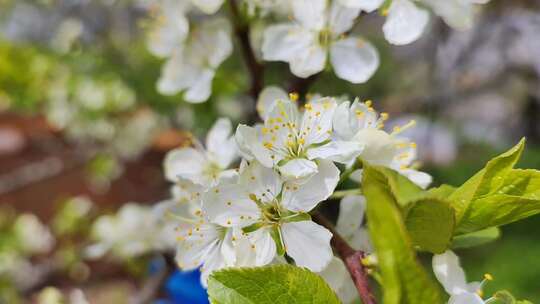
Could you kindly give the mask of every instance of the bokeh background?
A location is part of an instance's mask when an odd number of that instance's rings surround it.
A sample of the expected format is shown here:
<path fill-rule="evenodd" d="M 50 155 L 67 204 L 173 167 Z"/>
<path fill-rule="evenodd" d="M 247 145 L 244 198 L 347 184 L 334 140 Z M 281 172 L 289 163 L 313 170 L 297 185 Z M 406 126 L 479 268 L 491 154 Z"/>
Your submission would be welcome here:
<path fill-rule="evenodd" d="M 151 254 L 121 261 L 113 260 L 87 261 L 78 256 L 92 221 L 98 215 L 112 212 L 129 202 L 152 205 L 168 197 L 169 186 L 163 177 L 162 160 L 166 151 L 183 144 L 193 135 L 201 138 L 218 116 L 228 116 L 235 122 L 254 121 L 254 101 L 245 93 L 249 88 L 249 78 L 240 56 L 231 56 L 218 70 L 213 85 L 213 96 L 206 103 L 195 105 L 184 102 L 181 95 L 163 96 L 154 89 L 163 62 L 148 53 L 146 31 L 151 18 L 151 7 L 143 0 L 0 0 L 0 302 L 34 301 L 61 291 L 76 299 L 80 288 L 91 303 L 133 303 L 133 294 L 139 294 L 154 281 L 152 273 L 169 262 Z M 452 30 L 435 17 L 422 39 L 408 46 L 392 47 L 381 37 L 381 18 L 369 15 L 356 28 L 375 43 L 381 55 L 381 67 L 367 84 L 353 85 L 339 80 L 329 71 L 313 79 L 309 92 L 333 95 L 345 95 L 373 100 L 375 108 L 390 113 L 392 125 L 415 119 L 418 126 L 405 132 L 418 143 L 423 168 L 433 175 L 436 183 L 460 184 L 475 172 L 488 160 L 527 136 L 528 144 L 520 167 L 540 169 L 540 1 L 492 0 L 479 16 L 472 30 L 464 32 Z M 486 286 L 486 293 L 506 288 L 518 297 L 540 302 L 540 216 L 503 227 L 501 239 L 482 247 L 459 251 L 470 280 L 479 279 L 488 271 L 496 278 Z M 15 247 L 20 247 L 12 233 L 24 212 L 33 214 L 49 227 L 56 240 L 52 246 L 29 252 L 23 262 L 13 258 Z M 175 298 L 177 289 L 197 281 L 196 274 L 167 274 L 167 279 L 157 281 L 162 288 L 154 288 L 165 303 L 199 303 Z M 270 63 L 266 75 L 266 84 L 280 84 L 284 75 L 291 75 L 286 64 Z M 38 243 L 48 236 L 38 229 L 27 238 Z M 42 289 L 54 285 L 58 290 Z M 9 269 L 17 265 L 15 273 Z"/>

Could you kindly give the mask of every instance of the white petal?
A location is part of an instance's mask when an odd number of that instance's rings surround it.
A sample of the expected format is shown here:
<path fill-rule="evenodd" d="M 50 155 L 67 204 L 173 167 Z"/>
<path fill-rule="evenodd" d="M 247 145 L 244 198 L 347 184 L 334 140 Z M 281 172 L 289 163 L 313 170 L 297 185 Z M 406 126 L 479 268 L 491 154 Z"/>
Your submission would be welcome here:
<path fill-rule="evenodd" d="M 303 134 L 303 138 L 305 141 L 304 145 L 308 147 L 312 145 L 321 143 L 329 139 L 332 129 L 332 120 L 337 104 L 336 100 L 332 98 L 324 97 L 309 102 L 305 107 L 306 109 L 302 118 L 300 133 Z"/>
<path fill-rule="evenodd" d="M 317 171 L 317 165 L 315 162 L 305 159 L 296 158 L 288 161 L 282 166 L 278 167 L 279 171 L 285 179 L 300 179 L 308 177 L 314 175 Z"/>
<path fill-rule="evenodd" d="M 442 17 L 447 24 L 457 29 L 462 30 L 470 29 L 473 26 L 475 14 L 475 9 L 474 5 L 470 2 L 464 1 L 446 1 L 428 0 L 423 1 L 430 6 L 436 14 Z"/>
<path fill-rule="evenodd" d="M 286 223 L 282 225 L 281 230 L 287 254 L 293 258 L 297 266 L 301 267 L 305 267 L 315 272 L 320 272 L 326 267 L 333 257 L 332 249 L 329 242 L 333 235 L 325 228 L 310 221 L 302 221 L 300 222 Z"/>
<path fill-rule="evenodd" d="M 326 62 L 327 54 L 327 50 L 318 44 L 318 37 L 316 33 L 311 33 L 311 43 L 306 47 L 299 52 L 295 54 L 296 55 L 289 60 L 291 72 L 295 75 L 302 78 L 306 78 L 320 72 L 324 69 Z"/>
<path fill-rule="evenodd" d="M 267 28 L 264 33 L 262 48 L 263 59 L 269 61 L 284 61 L 289 62 L 292 58 L 296 57 L 304 51 L 312 42 L 312 36 L 309 31 L 302 27 L 291 23 L 286 23 L 284 24 L 272 25 Z"/>
<path fill-rule="evenodd" d="M 317 173 L 301 184 L 293 182 L 289 182 L 285 184 L 282 194 L 282 205 L 286 208 L 292 211 L 303 212 L 307 212 L 311 210 L 319 203 L 327 199 L 334 191 L 339 179 L 339 170 L 331 161 L 321 161 Z"/>
<path fill-rule="evenodd" d="M 374 46 L 367 41 L 361 38 L 351 37 L 337 41 L 332 45 L 330 55 L 332 65 L 337 76 L 352 83 L 363 83 L 370 79 L 378 68 L 380 61 L 378 53 Z"/>
<path fill-rule="evenodd" d="M 318 274 L 326 281 L 326 282 L 332 289 L 337 294 L 341 288 L 345 285 L 345 280 L 351 278 L 342 260 L 336 257 L 332 257 L 331 261 L 323 271 Z"/>
<path fill-rule="evenodd" d="M 206 163 L 206 159 L 203 153 L 192 148 L 181 148 L 170 151 L 165 157 L 164 164 L 165 175 L 168 180 L 173 182 L 177 181 L 177 177 L 181 177 L 189 180 L 195 183 L 202 184 L 203 182 L 202 172 Z"/>
<path fill-rule="evenodd" d="M 263 146 L 262 140 L 259 136 L 258 131 L 256 128 L 244 125 L 239 125 L 235 134 L 235 138 L 239 149 L 242 155 L 248 159 L 252 158 L 256 158 L 260 163 L 266 167 L 273 167 L 274 161 L 271 157 L 269 150 Z"/>
<path fill-rule="evenodd" d="M 235 266 L 237 262 L 236 247 L 236 241 L 237 233 L 234 232 L 242 230 L 239 228 L 229 228 L 225 234 L 221 243 L 220 252 L 224 262 L 227 266 L 231 267 Z"/>
<path fill-rule="evenodd" d="M 187 19 L 183 14 L 183 12 L 179 12 L 177 15 L 168 14 L 164 14 L 158 21 L 156 25 L 149 34 L 149 38 L 147 43 L 149 51 L 154 55 L 160 57 L 164 57 L 171 56 L 178 47 L 184 42 L 189 30 L 189 25 Z"/>
<path fill-rule="evenodd" d="M 176 253 L 176 261 L 181 269 L 188 270 L 197 268 L 206 261 L 207 256 L 214 251 L 219 251 L 219 235 L 215 225 L 209 224 L 201 224 L 203 225 L 194 226 L 180 232 L 180 240 L 177 252 Z M 194 230 L 198 228 L 197 232 Z"/>
<path fill-rule="evenodd" d="M 256 106 L 259 116 L 265 121 L 269 112 L 273 107 L 277 99 L 278 100 L 282 100 L 284 101 L 288 100 L 288 96 L 286 92 L 282 89 L 278 87 L 274 86 L 269 86 L 264 89 L 259 95 L 257 102 L 257 106 Z"/>
<path fill-rule="evenodd" d="M 254 266 L 263 266 L 269 264 L 273 261 L 277 254 L 276 245 L 268 230 L 265 227 L 249 234 L 248 236 L 253 244 L 256 254 L 256 261 Z"/>
<path fill-rule="evenodd" d="M 230 164 L 234 161 L 237 156 L 237 152 L 236 143 L 234 139 L 231 135 L 232 131 L 232 125 L 230 120 L 226 118 L 222 118 L 217 121 L 209 131 L 207 135 L 206 142 L 206 147 L 209 152 L 216 158 L 219 164 L 223 168 L 228 168 Z"/>
<path fill-rule="evenodd" d="M 217 12 L 221 6 L 223 4 L 224 0 L 192 0 L 193 4 L 199 8 L 202 11 L 207 14 L 213 14 Z"/>
<path fill-rule="evenodd" d="M 336 37 L 348 31 L 353 27 L 355 19 L 357 18 L 360 12 L 360 8 L 346 7 L 335 1 L 332 4 L 329 15 L 329 19 L 328 21 L 330 29 L 335 36 Z"/>
<path fill-rule="evenodd" d="M 429 20 L 429 16 L 428 12 L 422 9 L 418 8 L 415 4 L 408 0 L 394 0 L 389 9 L 387 19 L 383 26 L 383 30 L 386 40 L 395 45 L 403 45 L 408 44 L 418 39 L 422 34 Z"/>
<path fill-rule="evenodd" d="M 354 181 L 358 183 L 362 183 L 363 171 L 362 169 L 358 169 L 358 170 L 353 171 L 351 175 L 350 174 L 350 178 L 353 182 Z"/>
<path fill-rule="evenodd" d="M 250 194 L 254 194 L 258 197 L 266 196 L 268 194 L 272 196 L 277 196 L 281 191 L 283 182 L 281 178 L 278 173 L 271 168 L 267 168 L 256 162 L 252 162 L 247 168 L 245 168 L 240 177 L 239 183 L 245 186 L 245 187 Z"/>
<path fill-rule="evenodd" d="M 228 20 L 224 18 L 217 18 L 204 22 L 199 32 L 196 33 L 196 39 L 193 46 L 193 52 L 198 53 L 207 57 L 206 64 L 208 64 L 210 68 L 215 69 L 227 58 L 232 54 L 233 48 L 233 44 L 231 38 L 231 27 Z"/>
<path fill-rule="evenodd" d="M 403 174 L 407 177 L 414 183 L 416 184 L 423 189 L 426 189 L 431 183 L 433 179 L 432 178 L 429 174 L 420 171 L 409 169 L 401 173 Z"/>
<path fill-rule="evenodd" d="M 433 266 L 433 270 L 436 277 L 448 294 L 453 295 L 465 291 L 467 286 L 466 281 L 465 273 L 460 265 L 459 258 L 451 251 L 449 250 L 444 253 L 439 255 L 434 255 L 432 262 Z"/>
<path fill-rule="evenodd" d="M 367 12 L 371 12 L 377 9 L 381 6 L 384 1 L 385 0 L 339 0 L 340 3 L 345 6 L 355 8 L 359 8 Z"/>
<path fill-rule="evenodd" d="M 395 156 L 399 154 L 394 138 L 384 131 L 375 129 L 361 129 L 353 139 L 363 144 L 364 148 L 360 156 L 361 159 L 373 165 L 390 166 L 394 160 Z"/>
<path fill-rule="evenodd" d="M 173 95 L 190 86 L 193 82 L 193 75 L 200 73 L 199 69 L 192 65 L 187 64 L 183 59 L 184 54 L 180 49 L 174 53 L 174 55 L 163 65 L 160 77 L 157 83 L 157 89 L 159 93 L 166 95 Z"/>
<path fill-rule="evenodd" d="M 256 222 L 260 216 L 260 212 L 257 206 L 248 196 L 249 190 L 245 189 L 244 185 L 235 184 L 231 185 L 226 184 L 224 185 L 219 185 L 208 190 L 203 196 L 203 210 L 211 222 L 226 227 L 243 227 L 248 226 Z"/>
<path fill-rule="evenodd" d="M 355 160 L 361 153 L 364 147 L 363 145 L 358 142 L 354 141 L 331 141 L 331 142 L 322 146 L 314 148 L 310 148 L 307 152 L 308 159 L 325 159 L 330 160 L 344 164 L 348 164 Z"/>
<path fill-rule="evenodd" d="M 324 27 L 325 23 L 325 13 L 327 5 L 327 0 L 292 0 L 291 3 L 293 12 L 295 19 L 299 21 L 301 25 L 309 29 L 316 30 L 320 30 Z"/>
<path fill-rule="evenodd" d="M 366 200 L 364 196 L 358 195 L 350 195 L 343 198 L 340 203 L 340 207 L 339 214 L 336 226 L 337 231 L 341 234 L 345 236 L 350 236 L 358 231 L 363 222 L 366 205 Z"/>
<path fill-rule="evenodd" d="M 192 85 L 188 89 L 184 95 L 185 100 L 191 103 L 201 103 L 205 101 L 209 98 L 211 94 L 212 82 L 215 74 L 214 70 L 208 69 L 204 69 L 199 72 L 194 79 Z"/>
<path fill-rule="evenodd" d="M 451 296 L 451 297 L 448 302 L 448 304 L 485 304 L 485 302 L 475 293 L 462 293 L 460 294 Z"/>
<path fill-rule="evenodd" d="M 216 249 L 210 251 L 206 258 L 204 263 L 200 270 L 201 274 L 200 280 L 202 285 L 206 288 L 207 284 L 208 278 L 212 272 L 220 269 L 225 267 L 226 265 L 221 252 L 219 244 Z"/>

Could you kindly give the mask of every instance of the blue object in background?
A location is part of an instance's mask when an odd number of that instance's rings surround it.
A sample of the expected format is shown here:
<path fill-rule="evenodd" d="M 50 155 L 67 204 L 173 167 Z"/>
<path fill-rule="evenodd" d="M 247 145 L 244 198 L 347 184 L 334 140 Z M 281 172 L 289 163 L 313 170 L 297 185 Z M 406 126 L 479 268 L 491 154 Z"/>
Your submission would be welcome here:
<path fill-rule="evenodd" d="M 169 298 L 168 300 L 163 300 L 155 303 L 166 304 L 209 304 L 207 293 L 200 283 L 200 272 L 197 270 L 185 272 L 176 271 L 166 280 L 164 288 Z"/>

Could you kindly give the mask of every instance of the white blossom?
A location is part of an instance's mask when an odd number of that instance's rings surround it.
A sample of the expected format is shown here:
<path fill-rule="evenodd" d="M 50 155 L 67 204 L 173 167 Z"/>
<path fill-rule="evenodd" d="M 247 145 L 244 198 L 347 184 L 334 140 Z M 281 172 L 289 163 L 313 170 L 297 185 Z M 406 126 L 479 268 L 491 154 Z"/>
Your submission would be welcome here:
<path fill-rule="evenodd" d="M 477 282 L 467 283 L 464 271 L 460 265 L 459 258 L 451 251 L 449 250 L 442 254 L 436 255 L 433 258 L 433 270 L 437 279 L 444 288 L 446 292 L 450 295 L 449 304 L 482 304 L 487 303 L 481 297 L 481 287 L 486 280 L 491 280 L 491 276 L 487 273 L 483 282 Z"/>
<path fill-rule="evenodd" d="M 160 250 L 167 249 L 170 245 L 170 239 L 165 231 L 161 221 L 161 217 L 156 214 L 151 207 L 139 205 L 134 203 L 127 203 L 115 215 L 104 215 L 98 218 L 94 223 L 92 227 L 92 237 L 97 242 L 86 248 L 86 257 L 93 259 L 101 257 L 109 252 L 120 258 L 136 257 L 155 250 Z"/>
<path fill-rule="evenodd" d="M 148 34 L 147 46 L 149 51 L 156 56 L 164 58 L 172 56 L 177 49 L 181 48 L 187 37 L 189 32 L 189 23 L 186 16 L 188 6 L 186 5 L 186 1 L 168 0 L 158 1 L 158 5 L 154 9 L 155 20 Z"/>
<path fill-rule="evenodd" d="M 332 234 L 323 227 L 313 223 L 307 213 L 333 193 L 339 179 L 339 171 L 332 162 L 320 161 L 319 171 L 301 184 L 296 182 L 284 181 L 278 173 L 272 169 L 264 167 L 254 160 L 249 166 L 245 168 L 239 177 L 238 183 L 218 186 L 208 191 L 203 198 L 203 209 L 207 214 L 211 222 L 226 227 L 240 227 L 254 235 L 253 249 L 260 264 L 266 264 L 273 260 L 280 251 L 284 251 L 293 258 L 298 266 L 306 267 L 314 271 L 321 271 L 329 263 L 332 256 L 332 250 L 329 244 Z"/>
<path fill-rule="evenodd" d="M 169 181 L 176 182 L 178 177 L 182 177 L 195 183 L 207 187 L 212 186 L 218 183 L 220 179 L 232 177 L 237 174 L 234 169 L 229 169 L 232 163 L 238 158 L 238 154 L 234 137 L 231 136 L 232 126 L 230 120 L 222 118 L 215 123 L 208 133 L 206 140 L 206 149 L 199 143 L 195 141 L 195 147 L 184 147 L 173 150 L 167 154 L 164 163 L 165 175 Z"/>
<path fill-rule="evenodd" d="M 296 104 L 287 98 L 287 100 L 278 99 L 274 103 L 270 104 L 263 125 L 252 127 L 244 125 L 239 126 L 236 133 L 236 139 L 240 150 L 246 159 L 255 159 L 268 168 L 277 167 L 278 171 L 287 179 L 296 179 L 308 177 L 317 172 L 317 166 L 316 159 L 325 159 L 328 152 L 320 150 L 321 146 L 325 147 L 329 142 L 332 131 L 332 118 L 337 102 L 331 98 L 321 98 L 308 103 L 304 107 L 304 111 L 300 112 Z M 337 153 L 334 146 L 328 148 L 333 153 Z M 259 109 L 263 106 L 259 105 Z"/>
<path fill-rule="evenodd" d="M 48 228 L 33 214 L 26 213 L 17 217 L 17 219 L 14 224 L 14 232 L 17 238 L 19 245 L 24 253 L 28 255 L 41 254 L 51 251 L 55 243 L 54 237 Z"/>
<path fill-rule="evenodd" d="M 334 142 L 339 142 L 348 143 L 348 147 L 355 143 L 361 146 L 360 154 L 357 149 L 355 153 L 339 153 L 330 157 L 337 161 L 340 161 L 351 165 L 356 157 L 369 164 L 387 167 L 397 171 L 421 187 L 426 188 L 431 182 L 431 176 L 423 172 L 418 171 L 414 168 L 416 157 L 416 144 L 401 136 L 401 132 L 414 125 L 414 120 L 402 127 L 394 127 L 393 131 L 389 133 L 383 130 L 385 121 L 389 116 L 385 113 L 378 114 L 371 106 L 371 101 L 367 101 L 363 104 L 357 100 L 351 104 L 348 102 L 341 103 L 336 110 L 333 121 L 334 133 Z M 359 181 L 359 171 L 352 176 L 355 180 Z"/>
<path fill-rule="evenodd" d="M 201 267 L 201 283 L 206 286 L 208 277 L 213 271 L 225 267 L 260 266 L 257 262 L 255 253 L 251 248 L 254 241 L 238 228 L 231 228 L 222 226 L 209 222 L 201 207 L 201 198 L 207 189 L 188 180 L 180 178 L 173 187 L 173 198 L 160 204 L 156 207 L 168 223 L 176 226 L 174 234 L 177 245 L 176 258 L 179 267 L 184 270 L 189 270 Z M 225 180 L 230 183 L 234 180 Z"/>
<path fill-rule="evenodd" d="M 419 4 L 432 9 L 434 13 L 442 17 L 446 23 L 455 28 L 462 30 L 470 28 L 472 26 L 476 10 L 478 4 L 485 4 L 490 0 L 450 0 L 446 1 L 430 0 L 421 0 L 417 1 L 407 0 L 392 0 L 390 6 L 382 13 L 388 17 L 383 27 L 383 31 L 386 39 L 392 44 L 401 45 L 408 44 L 417 40 L 421 36 L 428 24 L 429 20 L 429 14 L 427 10 L 419 6 Z M 375 1 L 349 0 L 349 2 L 361 3 Z"/>
<path fill-rule="evenodd" d="M 293 74 L 305 78 L 322 71 L 325 67 L 328 55 L 330 56 L 330 61 L 337 76 L 352 83 L 362 83 L 367 81 L 374 73 L 379 65 L 379 57 L 377 51 L 369 42 L 362 38 L 353 36 L 347 38 L 347 32 L 353 27 L 355 19 L 361 10 L 342 6 L 335 2 L 328 6 L 326 0 L 295 0 L 291 2 L 294 17 L 294 21 L 269 26 L 265 31 L 262 49 L 264 59 L 270 61 L 284 61 L 289 63 Z"/>
<path fill-rule="evenodd" d="M 167 61 L 163 67 L 160 79 L 158 81 L 157 87 L 159 92 L 166 95 L 173 95 L 185 90 L 184 97 L 185 100 L 192 103 L 200 103 L 205 101 L 210 97 L 212 83 L 216 70 L 227 57 L 232 53 L 233 47 L 230 35 L 230 27 L 228 22 L 224 19 L 211 19 L 201 23 L 200 26 L 192 29 L 184 44 L 174 50 L 171 57 Z"/>

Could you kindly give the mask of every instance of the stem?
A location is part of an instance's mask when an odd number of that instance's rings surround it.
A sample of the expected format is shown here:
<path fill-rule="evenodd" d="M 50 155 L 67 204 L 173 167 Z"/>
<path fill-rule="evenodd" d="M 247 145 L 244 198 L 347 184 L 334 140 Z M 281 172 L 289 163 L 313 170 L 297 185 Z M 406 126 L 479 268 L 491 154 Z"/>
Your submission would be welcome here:
<path fill-rule="evenodd" d="M 361 193 L 362 193 L 360 189 L 349 189 L 351 190 L 347 190 L 335 191 L 330 197 L 330 199 L 339 199 L 349 195 L 361 195 Z"/>
<path fill-rule="evenodd" d="M 264 81 L 264 65 L 258 62 L 250 42 L 249 33 L 249 25 L 243 21 L 237 4 L 235 0 L 228 0 L 231 13 L 232 21 L 235 26 L 235 33 L 240 43 L 240 47 L 247 67 L 251 77 L 251 86 L 249 92 L 250 95 L 256 100 L 263 87 Z"/>
<path fill-rule="evenodd" d="M 325 217 L 319 213 L 313 215 L 314 220 L 332 232 L 333 236 L 331 243 L 339 256 L 344 262 L 358 291 L 358 292 L 363 304 L 375 304 L 377 303 L 369 285 L 368 277 L 366 269 L 361 261 L 365 256 L 365 252 L 355 250 L 344 240 L 334 228 L 332 224 Z"/>

